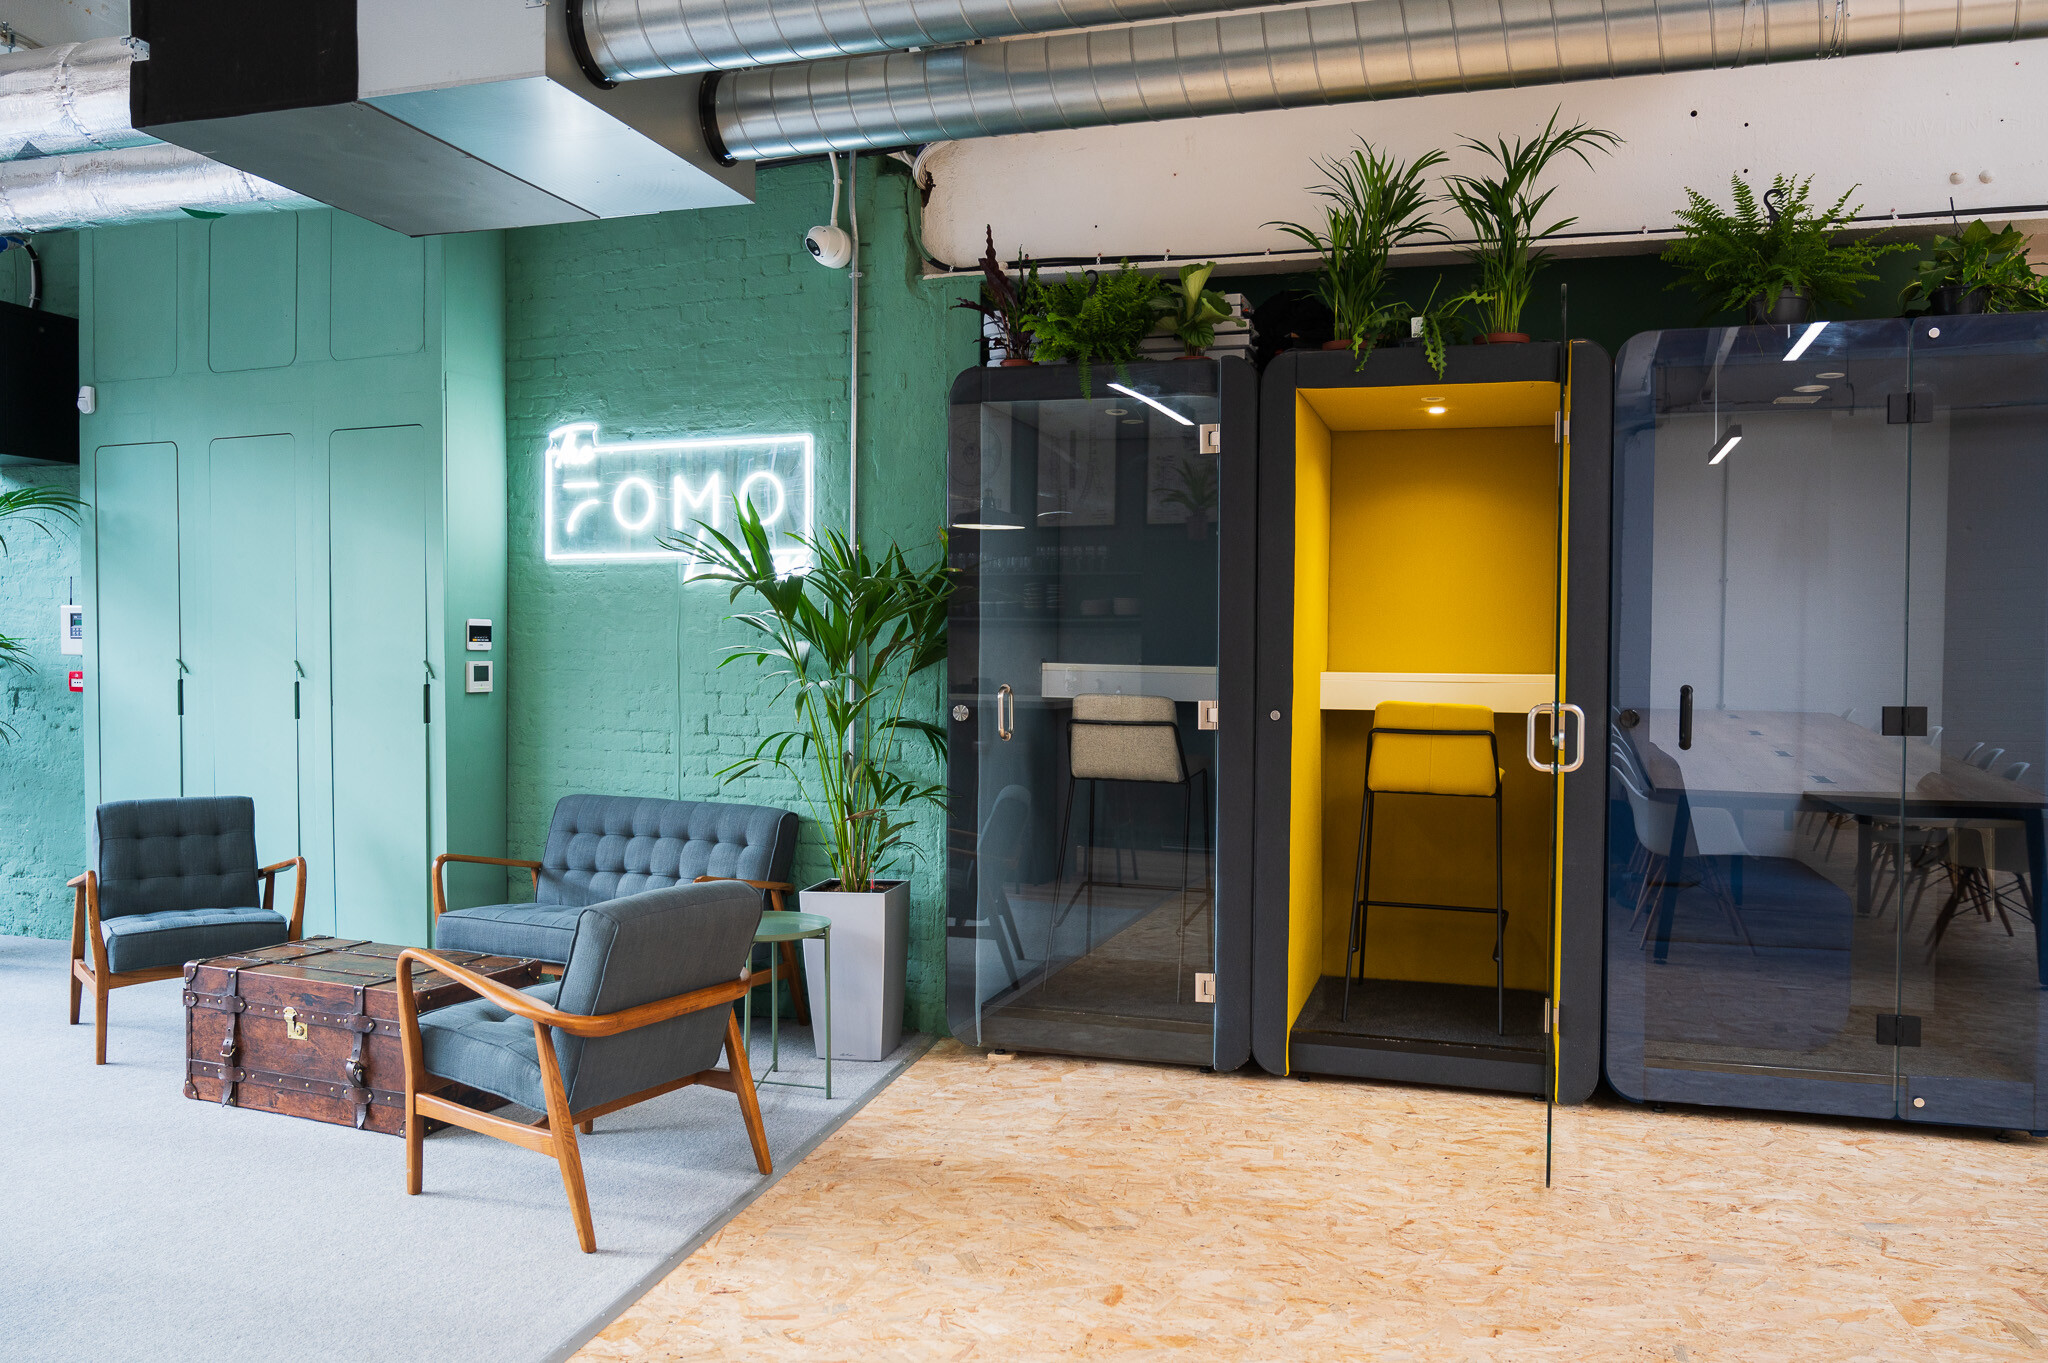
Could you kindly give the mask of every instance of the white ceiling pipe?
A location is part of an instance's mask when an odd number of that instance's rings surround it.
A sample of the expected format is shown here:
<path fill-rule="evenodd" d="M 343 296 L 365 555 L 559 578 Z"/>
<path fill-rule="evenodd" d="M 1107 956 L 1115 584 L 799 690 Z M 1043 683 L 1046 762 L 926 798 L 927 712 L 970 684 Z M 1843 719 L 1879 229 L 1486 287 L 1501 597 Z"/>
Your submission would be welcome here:
<path fill-rule="evenodd" d="M 1700 69 L 1725 68 L 2048 36 L 2048 0 L 1891 0 L 1865 8 L 1837 0 L 1361 0 L 921 51 L 841 58 L 719 74 L 706 78 L 706 136 L 729 157 L 749 160 L 1276 109 Z"/>
<path fill-rule="evenodd" d="M 838 0 L 580 0 L 570 0 L 571 34 L 580 36 L 598 73 L 613 81 L 732 69 L 899 49 L 922 48 L 1030 34 L 1242 9 L 1279 0 L 867 0 L 857 5 Z"/>
<path fill-rule="evenodd" d="M 146 55 L 146 45 L 133 38 L 117 37 L 0 54 L 0 160 L 150 145 L 158 140 L 135 130 L 130 124 L 129 73 L 131 62 Z"/>
<path fill-rule="evenodd" d="M 316 201 L 178 147 L 162 143 L 139 147 L 0 162 L 0 233 L 27 233 L 180 218 L 189 210 L 207 213 L 296 210 L 321 206 Z"/>

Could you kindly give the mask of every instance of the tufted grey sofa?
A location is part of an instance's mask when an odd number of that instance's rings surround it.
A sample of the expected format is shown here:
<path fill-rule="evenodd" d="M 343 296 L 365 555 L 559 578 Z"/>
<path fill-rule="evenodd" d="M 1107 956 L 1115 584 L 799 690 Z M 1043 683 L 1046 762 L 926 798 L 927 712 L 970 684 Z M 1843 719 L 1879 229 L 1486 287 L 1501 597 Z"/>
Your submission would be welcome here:
<path fill-rule="evenodd" d="M 781 885 L 789 881 L 797 835 L 797 816 L 781 809 L 704 801 L 575 794 L 564 796 L 556 806 L 541 861 L 444 854 L 434 862 L 435 947 L 567 963 L 582 908 L 650 890 L 691 883 L 703 875 Z M 446 910 L 441 867 L 450 861 L 524 867 L 533 875 L 534 902 Z"/>
<path fill-rule="evenodd" d="M 98 806 L 93 819 L 90 869 L 69 883 L 75 891 L 69 1021 L 78 1023 L 83 988 L 93 989 L 96 1006 L 96 1063 L 105 1063 L 107 996 L 109 989 L 176 976 L 186 961 L 250 950 L 299 938 L 303 915 L 306 865 L 301 857 L 260 869 L 257 865 L 253 801 L 246 796 L 218 796 L 122 801 Z M 295 904 L 289 920 L 274 910 L 275 875 L 288 867 L 296 870 Z"/>

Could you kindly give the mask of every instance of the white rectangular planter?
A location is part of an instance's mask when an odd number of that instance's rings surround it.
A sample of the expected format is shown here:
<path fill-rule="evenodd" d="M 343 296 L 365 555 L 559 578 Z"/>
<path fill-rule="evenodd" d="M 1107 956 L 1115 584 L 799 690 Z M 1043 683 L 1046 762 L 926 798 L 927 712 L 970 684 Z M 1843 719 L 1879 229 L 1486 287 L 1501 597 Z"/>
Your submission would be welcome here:
<path fill-rule="evenodd" d="M 833 1060 L 880 1061 L 894 1052 L 901 1038 L 907 949 L 908 882 L 880 882 L 882 890 L 850 894 L 836 889 L 837 881 L 827 881 L 799 892 L 799 910 L 831 919 L 831 1035 Z M 822 1059 L 826 1016 L 824 950 L 821 940 L 804 940 L 805 975 L 814 1035 Z"/>

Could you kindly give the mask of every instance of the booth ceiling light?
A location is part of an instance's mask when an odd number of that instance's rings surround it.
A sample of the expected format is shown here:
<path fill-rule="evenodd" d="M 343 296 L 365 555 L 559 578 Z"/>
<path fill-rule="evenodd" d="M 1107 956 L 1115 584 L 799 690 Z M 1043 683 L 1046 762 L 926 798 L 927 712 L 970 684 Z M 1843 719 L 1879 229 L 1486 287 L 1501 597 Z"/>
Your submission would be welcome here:
<path fill-rule="evenodd" d="M 983 531 L 1018 530 L 1026 529 L 1023 525 L 1015 524 L 989 523 L 979 522 L 954 522 L 950 528 L 957 530 Z"/>
<path fill-rule="evenodd" d="M 1709 462 L 1710 466 L 1720 464 L 1742 439 L 1742 431 L 1740 425 L 1730 425 L 1723 433 Z"/>
<path fill-rule="evenodd" d="M 1789 362 L 1798 360 L 1828 326 L 1827 321 L 1808 323 L 1801 335 L 1784 356 L 1782 360 Z"/>
<path fill-rule="evenodd" d="M 1191 419 L 1152 398 L 1122 384 L 1112 383 L 1107 386 L 1155 409 L 1183 426 L 1191 426 L 1195 424 Z"/>
<path fill-rule="evenodd" d="M 1440 416 L 1446 414 L 1447 408 L 1441 405 L 1432 405 L 1426 409 L 1428 413 L 1433 416 Z"/>

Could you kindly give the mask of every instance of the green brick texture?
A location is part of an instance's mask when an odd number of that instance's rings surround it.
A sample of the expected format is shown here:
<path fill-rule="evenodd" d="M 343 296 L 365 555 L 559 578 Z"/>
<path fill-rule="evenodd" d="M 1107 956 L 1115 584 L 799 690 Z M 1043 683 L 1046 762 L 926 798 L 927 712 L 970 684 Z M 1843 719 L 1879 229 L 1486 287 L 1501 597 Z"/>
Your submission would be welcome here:
<path fill-rule="evenodd" d="M 68 579 L 81 579 L 78 527 L 59 518 L 49 521 L 50 535 L 15 519 L 0 525 L 7 552 L 0 556 L 0 632 L 22 639 L 29 646 L 34 672 L 0 668 L 0 718 L 14 731 L 12 741 L 0 740 L 0 935 L 65 936 L 70 931 L 71 905 L 64 883 L 85 867 L 86 831 L 82 776 L 84 696 L 69 693 L 66 673 L 79 662 L 58 652 L 58 607 L 64 603 Z M 49 234 L 35 240 L 44 265 L 44 308 L 70 316 L 77 316 L 77 248 L 73 234 Z M 73 466 L 0 465 L 0 490 L 37 483 L 78 491 L 78 470 Z M 0 255 L 0 300 L 27 304 L 29 279 L 25 254 L 12 249 Z"/>
<path fill-rule="evenodd" d="M 762 171 L 754 206 L 519 230 L 507 238 L 507 377 L 510 562 L 508 653 L 510 855 L 538 856 L 556 799 L 580 791 L 763 803 L 796 810 L 805 820 L 795 879 L 801 886 L 828 875 L 815 825 L 790 781 L 770 772 L 722 786 L 715 774 L 788 718 L 751 665 L 718 666 L 726 648 L 742 640 L 725 589 L 681 582 L 673 565 L 545 563 L 540 505 L 546 432 L 567 420 L 599 421 L 607 440 L 810 431 L 816 439 L 818 526 L 847 523 L 849 274 L 816 265 L 803 246 L 805 229 L 828 220 L 830 170 L 805 164 Z M 859 526 L 865 543 L 934 550 L 944 514 L 947 393 L 955 373 L 976 362 L 976 316 L 950 306 L 973 291 L 974 281 L 921 279 L 910 235 L 909 181 L 871 156 L 863 161 L 858 199 L 862 232 Z M 944 815 L 934 808 L 918 817 L 914 856 L 897 867 L 913 884 L 905 1022 L 922 1031 L 944 1030 Z M 944 677 L 933 673 L 916 689 L 915 714 L 938 721 Z"/>

